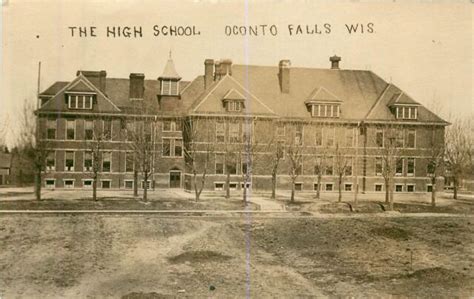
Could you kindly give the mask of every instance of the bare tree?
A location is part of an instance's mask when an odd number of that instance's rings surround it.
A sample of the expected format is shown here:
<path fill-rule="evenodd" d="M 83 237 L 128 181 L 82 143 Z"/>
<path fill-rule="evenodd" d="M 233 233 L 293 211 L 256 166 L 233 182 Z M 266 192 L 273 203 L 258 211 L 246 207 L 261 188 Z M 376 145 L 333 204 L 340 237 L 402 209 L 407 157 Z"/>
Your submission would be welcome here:
<path fill-rule="evenodd" d="M 195 195 L 195 201 L 199 201 L 200 197 L 205 185 L 206 177 L 210 167 L 210 159 L 214 151 L 214 143 L 211 138 L 212 132 L 209 127 L 204 125 L 204 122 L 197 118 L 189 118 L 184 121 L 183 139 L 184 141 L 184 153 L 186 166 L 190 169 L 193 175 L 193 183 Z M 202 139 L 206 140 L 205 145 L 201 146 L 197 141 Z M 199 185 L 198 182 L 198 174 L 199 176 Z"/>
<path fill-rule="evenodd" d="M 431 193 L 431 204 L 434 208 L 436 206 L 437 178 L 443 175 L 443 168 L 445 153 L 445 148 L 444 137 L 441 133 L 442 131 L 437 130 L 437 128 L 433 126 L 431 129 L 431 133 L 429 153 L 427 169 L 428 176 L 430 177 L 431 181 L 432 188 Z"/>
<path fill-rule="evenodd" d="M 291 133 L 291 137 L 288 144 L 286 153 L 288 158 L 289 173 L 291 184 L 291 192 L 290 201 L 294 203 L 295 191 L 295 184 L 298 177 L 302 171 L 302 167 L 304 151 L 303 138 L 303 133 L 304 125 L 300 123 L 295 123 L 293 129 Z"/>
<path fill-rule="evenodd" d="M 39 120 L 39 116 L 35 116 L 34 107 L 32 103 L 25 100 L 23 106 L 21 122 L 21 128 L 18 142 L 20 151 L 24 152 L 26 157 L 32 164 L 34 171 L 34 184 L 35 196 L 37 200 L 41 200 L 42 176 L 46 169 L 46 160 L 51 151 L 49 148 L 49 143 L 40 135 Z"/>
<path fill-rule="evenodd" d="M 268 128 L 262 132 L 262 136 L 259 135 L 259 138 L 263 138 L 266 144 L 264 149 L 265 153 L 264 157 L 265 159 L 265 163 L 269 162 L 264 168 L 269 170 L 271 173 L 271 198 L 274 199 L 276 198 L 276 193 L 278 170 L 281 162 L 285 156 L 285 126 L 282 124 L 275 124 L 276 128 L 274 127 L 272 122 L 272 126 L 268 126 Z"/>
<path fill-rule="evenodd" d="M 344 148 L 340 146 L 339 142 L 336 142 L 334 154 L 334 172 L 337 176 L 338 190 L 338 202 L 342 202 L 342 183 L 345 176 L 349 174 L 348 171 L 352 171 L 352 159 L 347 156 L 348 152 Z"/>
<path fill-rule="evenodd" d="M 243 184 L 243 201 L 246 206 L 247 202 L 247 194 L 248 190 L 247 186 L 249 186 L 252 178 L 254 166 L 254 161 L 255 155 L 258 151 L 258 149 L 260 142 L 254 137 L 254 133 L 256 129 L 256 124 L 251 117 L 247 117 L 243 120 L 242 127 L 242 142 L 239 147 L 239 154 L 241 162 L 240 167 Z"/>
<path fill-rule="evenodd" d="M 450 127 L 448 127 L 446 134 L 446 139 L 445 158 L 447 167 L 453 180 L 453 195 L 454 199 L 458 199 L 458 190 L 461 181 L 466 172 L 472 165 L 472 157 L 474 149 L 474 140 L 473 142 L 474 129 L 472 119 L 455 119 Z"/>
<path fill-rule="evenodd" d="M 97 194 L 97 190 L 99 175 L 102 169 L 101 162 L 103 158 L 103 154 L 104 142 L 112 136 L 109 136 L 110 132 L 100 129 L 96 126 L 93 125 L 95 122 L 91 120 L 92 128 L 86 128 L 85 132 L 86 136 L 86 148 L 88 149 L 85 154 L 84 164 L 85 168 L 84 170 L 91 172 L 90 176 L 92 179 L 92 197 L 94 201 L 98 200 Z"/>

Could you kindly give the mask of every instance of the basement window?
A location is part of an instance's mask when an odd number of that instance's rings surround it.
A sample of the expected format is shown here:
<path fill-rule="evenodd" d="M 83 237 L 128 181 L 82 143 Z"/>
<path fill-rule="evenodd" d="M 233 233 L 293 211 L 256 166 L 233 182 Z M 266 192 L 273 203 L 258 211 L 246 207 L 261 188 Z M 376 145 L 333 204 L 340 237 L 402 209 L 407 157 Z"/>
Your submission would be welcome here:
<path fill-rule="evenodd" d="M 74 188 L 74 180 L 72 179 L 64 179 L 64 187 L 67 188 Z"/>
<path fill-rule="evenodd" d="M 92 188 L 93 184 L 93 180 L 89 179 L 85 180 L 83 180 L 83 187 L 86 188 Z"/>
<path fill-rule="evenodd" d="M 303 187 L 303 183 L 295 183 L 294 186 L 296 191 L 302 191 Z"/>
<path fill-rule="evenodd" d="M 45 187 L 48 188 L 54 188 L 55 186 L 55 179 L 46 179 L 45 182 Z"/>

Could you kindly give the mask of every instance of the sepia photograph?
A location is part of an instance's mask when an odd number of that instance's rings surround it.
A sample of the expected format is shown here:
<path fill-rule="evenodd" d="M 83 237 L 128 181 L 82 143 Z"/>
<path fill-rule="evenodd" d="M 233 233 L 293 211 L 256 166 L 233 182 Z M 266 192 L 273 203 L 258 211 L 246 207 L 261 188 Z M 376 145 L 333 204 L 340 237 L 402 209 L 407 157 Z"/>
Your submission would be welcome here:
<path fill-rule="evenodd" d="M 474 98 L 473 57 L 474 5 L 472 1 L 346 0 L 329 1 L 281 0 L 157 0 L 3 0 L 1 8 L 0 175 L 0 299 L 22 298 L 474 298 Z"/>

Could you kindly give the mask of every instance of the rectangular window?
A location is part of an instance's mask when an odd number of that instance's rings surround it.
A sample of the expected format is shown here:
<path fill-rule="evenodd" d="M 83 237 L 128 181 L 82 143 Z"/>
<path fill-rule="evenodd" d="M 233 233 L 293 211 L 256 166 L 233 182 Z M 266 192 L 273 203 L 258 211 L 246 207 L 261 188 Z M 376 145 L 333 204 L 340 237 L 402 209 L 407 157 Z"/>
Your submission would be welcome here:
<path fill-rule="evenodd" d="M 134 153 L 130 152 L 126 152 L 126 156 L 125 169 L 126 172 L 133 172 L 134 170 Z"/>
<path fill-rule="evenodd" d="M 92 188 L 93 184 L 93 180 L 87 179 L 88 180 L 83 180 L 83 187 L 86 188 Z"/>
<path fill-rule="evenodd" d="M 181 120 L 177 120 L 173 122 L 174 126 L 174 131 L 177 132 L 181 132 L 182 130 L 183 125 Z"/>
<path fill-rule="evenodd" d="M 165 157 L 170 157 L 171 155 L 171 139 L 167 139 L 163 138 L 162 147 L 162 156 Z"/>
<path fill-rule="evenodd" d="M 427 165 L 427 174 L 428 176 L 432 176 L 435 172 L 436 168 L 436 163 L 433 161 L 429 161 Z"/>
<path fill-rule="evenodd" d="M 403 185 L 399 184 L 396 184 L 395 187 L 395 192 L 403 192 Z"/>
<path fill-rule="evenodd" d="M 353 159 L 351 157 L 347 157 L 346 159 L 346 163 L 345 174 L 347 176 L 352 176 L 353 163 Z"/>
<path fill-rule="evenodd" d="M 333 174 L 333 159 L 332 157 L 328 157 L 327 159 L 326 157 L 325 174 L 326 175 L 332 176 Z"/>
<path fill-rule="evenodd" d="M 281 137 L 285 136 L 285 125 L 283 124 L 278 124 L 276 130 L 276 135 L 277 137 Z"/>
<path fill-rule="evenodd" d="M 396 165 L 396 175 L 400 176 L 403 175 L 403 168 L 404 160 L 403 158 L 399 158 L 398 160 L 397 158 Z"/>
<path fill-rule="evenodd" d="M 47 133 L 46 138 L 52 140 L 56 139 L 56 128 L 57 124 L 56 119 L 48 119 L 47 122 Z"/>
<path fill-rule="evenodd" d="M 315 145 L 318 146 L 322 146 L 323 144 L 323 133 L 322 128 L 316 128 L 315 135 Z"/>
<path fill-rule="evenodd" d="M 66 139 L 69 140 L 74 140 L 75 138 L 75 120 L 66 120 Z"/>
<path fill-rule="evenodd" d="M 378 192 L 382 192 L 383 190 L 383 185 L 381 184 L 375 184 L 375 191 Z"/>
<path fill-rule="evenodd" d="M 181 138 L 163 138 L 162 147 L 162 156 L 165 157 L 181 157 L 183 153 L 183 142 Z"/>
<path fill-rule="evenodd" d="M 93 159 L 92 152 L 88 151 L 86 152 L 84 152 L 84 171 L 92 171 L 93 161 Z"/>
<path fill-rule="evenodd" d="M 171 81 L 169 80 L 164 80 L 160 81 L 162 82 L 161 94 L 164 95 L 170 95 L 171 93 Z"/>
<path fill-rule="evenodd" d="M 101 188 L 104 189 L 110 189 L 111 187 L 111 181 L 109 180 L 102 180 L 101 183 Z"/>
<path fill-rule="evenodd" d="M 429 184 L 427 184 L 426 187 L 426 191 L 431 193 L 433 190 L 433 185 Z"/>
<path fill-rule="evenodd" d="M 396 141 L 395 146 L 398 148 L 403 148 L 404 144 L 404 134 L 403 130 L 397 130 L 396 133 Z"/>
<path fill-rule="evenodd" d="M 227 104 L 227 111 L 232 112 L 240 112 L 242 108 L 242 103 L 239 101 L 228 101 Z"/>
<path fill-rule="evenodd" d="M 93 140 L 94 132 L 94 121 L 92 120 L 85 120 L 84 125 L 84 134 L 85 140 Z"/>
<path fill-rule="evenodd" d="M 110 120 L 103 120 L 103 136 L 104 140 L 111 140 L 112 138 L 112 121 Z"/>
<path fill-rule="evenodd" d="M 415 148 L 415 147 L 416 141 L 415 143 L 416 135 L 416 131 L 414 130 L 408 130 L 407 135 L 407 140 L 406 147 L 409 148 Z"/>
<path fill-rule="evenodd" d="M 224 183 L 220 182 L 215 182 L 214 185 L 214 190 L 219 191 L 225 190 L 224 189 Z"/>
<path fill-rule="evenodd" d="M 215 159 L 215 173 L 218 174 L 224 174 L 224 155 L 222 154 L 216 154 Z"/>
<path fill-rule="evenodd" d="M 124 183 L 124 188 L 127 189 L 133 189 L 134 183 L 134 181 L 132 180 L 125 180 Z"/>
<path fill-rule="evenodd" d="M 246 162 L 242 162 L 241 165 L 241 174 L 246 174 L 248 170 L 248 164 Z"/>
<path fill-rule="evenodd" d="M 102 157 L 102 172 L 111 172 L 111 163 L 112 153 L 110 152 L 103 152 Z"/>
<path fill-rule="evenodd" d="M 407 188 L 407 192 L 415 192 L 415 185 L 411 184 L 410 184 L 405 188 Z"/>
<path fill-rule="evenodd" d="M 183 143 L 182 139 L 174 139 L 174 156 L 176 157 L 180 157 L 182 156 L 183 148 Z"/>
<path fill-rule="evenodd" d="M 239 129 L 239 124 L 237 123 L 229 123 L 229 142 L 231 143 L 235 143 L 240 142 Z"/>
<path fill-rule="evenodd" d="M 407 158 L 407 175 L 409 176 L 413 176 L 415 173 L 415 159 L 413 158 Z"/>
<path fill-rule="evenodd" d="M 130 121 L 125 124 L 126 136 L 126 140 L 129 141 L 134 141 L 135 137 L 135 123 Z"/>
<path fill-rule="evenodd" d="M 346 183 L 344 186 L 344 191 L 352 191 L 352 184 Z"/>
<path fill-rule="evenodd" d="M 375 173 L 377 176 L 381 176 L 382 174 L 383 169 L 383 165 L 382 161 L 383 161 L 381 157 L 376 157 L 375 162 Z"/>
<path fill-rule="evenodd" d="M 376 146 L 379 147 L 383 147 L 384 145 L 384 135 L 382 130 L 377 130 L 376 133 Z"/>
<path fill-rule="evenodd" d="M 164 121 L 163 124 L 162 131 L 167 132 L 173 131 L 172 130 L 172 122 L 170 121 Z"/>
<path fill-rule="evenodd" d="M 354 129 L 352 128 L 348 128 L 346 129 L 345 138 L 345 146 L 348 147 L 353 147 L 354 145 Z"/>
<path fill-rule="evenodd" d="M 216 142 L 223 143 L 225 142 L 225 128 L 224 123 L 220 122 L 217 122 L 216 125 Z"/>
<path fill-rule="evenodd" d="M 299 124 L 297 124 L 295 128 L 295 144 L 302 145 L 303 143 L 303 125 Z"/>
<path fill-rule="evenodd" d="M 300 163 L 296 169 L 296 174 L 298 175 L 302 175 L 303 173 L 303 164 L 301 161 Z"/>
<path fill-rule="evenodd" d="M 46 170 L 50 171 L 54 171 L 55 169 L 55 152 L 51 152 L 53 153 L 49 153 L 46 160 Z"/>
<path fill-rule="evenodd" d="M 65 171 L 74 171 L 74 152 L 72 151 L 66 151 L 65 156 Z"/>
<path fill-rule="evenodd" d="M 55 186 L 55 179 L 46 179 L 45 182 L 45 187 L 48 188 L 54 188 Z"/>
<path fill-rule="evenodd" d="M 64 184 L 64 187 L 67 188 L 74 188 L 74 180 L 72 179 L 65 179 L 63 180 Z"/>
<path fill-rule="evenodd" d="M 226 165 L 226 169 L 227 173 L 231 174 L 232 175 L 238 174 L 237 173 L 237 168 L 238 168 L 236 163 L 235 163 L 228 161 Z"/>
<path fill-rule="evenodd" d="M 332 183 L 329 183 L 325 184 L 325 191 L 333 191 L 333 185 Z"/>
<path fill-rule="evenodd" d="M 325 130 L 326 146 L 329 147 L 333 147 L 335 143 L 335 128 L 326 128 Z"/>
<path fill-rule="evenodd" d="M 179 86 L 177 81 L 171 81 L 170 87 L 171 91 L 170 90 L 172 96 L 173 95 L 178 95 L 179 93 Z"/>
<path fill-rule="evenodd" d="M 68 96 L 68 108 L 71 109 L 92 109 L 93 95 L 76 95 L 71 94 L 69 95 Z"/>
<path fill-rule="evenodd" d="M 303 189 L 303 184 L 301 183 L 296 183 L 295 182 L 294 187 L 296 191 L 302 191 Z"/>
<path fill-rule="evenodd" d="M 319 184 L 315 183 L 313 185 L 313 190 L 316 191 L 318 190 L 318 185 Z"/>

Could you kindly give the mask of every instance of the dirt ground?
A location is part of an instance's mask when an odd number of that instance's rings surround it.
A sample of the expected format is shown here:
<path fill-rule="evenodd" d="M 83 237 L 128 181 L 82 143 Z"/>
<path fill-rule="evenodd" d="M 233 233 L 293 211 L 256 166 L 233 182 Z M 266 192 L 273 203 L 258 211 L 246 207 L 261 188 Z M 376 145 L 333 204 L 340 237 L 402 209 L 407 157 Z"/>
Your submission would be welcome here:
<path fill-rule="evenodd" d="M 204 297 L 220 298 L 252 296 L 257 298 L 334 297 L 385 297 L 392 296 L 462 298 L 474 295 L 474 250 L 472 216 L 440 217 L 396 217 L 272 218 L 201 218 L 195 217 L 165 218 L 154 215 L 67 215 L 57 216 L 23 215 L 3 215 L 0 219 L 0 298 L 50 298 L 54 297 L 83 298 L 87 297 L 142 298 L 147 298 Z"/>

